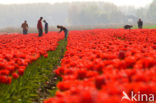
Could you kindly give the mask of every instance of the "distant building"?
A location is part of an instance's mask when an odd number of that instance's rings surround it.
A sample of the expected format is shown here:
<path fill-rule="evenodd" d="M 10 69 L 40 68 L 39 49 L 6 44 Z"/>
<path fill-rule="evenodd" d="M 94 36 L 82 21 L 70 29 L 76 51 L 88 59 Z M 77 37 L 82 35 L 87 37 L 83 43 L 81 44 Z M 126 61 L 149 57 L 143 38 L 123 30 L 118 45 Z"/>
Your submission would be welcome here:
<path fill-rule="evenodd" d="M 133 24 L 136 23 L 137 19 L 138 21 L 138 17 L 133 15 L 127 15 L 126 17 L 127 21 L 125 22 Z"/>

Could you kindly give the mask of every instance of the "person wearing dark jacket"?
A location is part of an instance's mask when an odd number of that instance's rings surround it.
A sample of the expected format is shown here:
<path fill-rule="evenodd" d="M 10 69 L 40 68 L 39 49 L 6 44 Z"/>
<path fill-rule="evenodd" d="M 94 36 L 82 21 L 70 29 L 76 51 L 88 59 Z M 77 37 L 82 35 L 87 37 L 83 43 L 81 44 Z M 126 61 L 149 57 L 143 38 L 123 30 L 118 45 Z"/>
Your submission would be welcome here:
<path fill-rule="evenodd" d="M 43 32 L 42 21 L 43 17 L 40 17 L 39 21 L 38 19 L 37 27 L 39 35 L 40 38 L 43 34 Z"/>
<path fill-rule="evenodd" d="M 59 33 L 63 31 L 64 31 L 65 36 L 65 40 L 67 40 L 68 33 L 68 29 L 63 26 L 57 25 L 57 28 L 60 29 Z"/>
<path fill-rule="evenodd" d="M 23 34 L 27 34 L 28 32 L 28 25 L 26 19 L 23 24 L 22 22 L 21 28 L 23 28 Z"/>
<path fill-rule="evenodd" d="M 143 25 L 143 22 L 140 18 L 138 21 L 138 28 L 141 29 L 142 29 Z"/>
<path fill-rule="evenodd" d="M 46 20 L 42 21 L 45 23 L 45 29 L 44 27 L 45 33 L 46 34 L 48 34 L 48 24 Z"/>

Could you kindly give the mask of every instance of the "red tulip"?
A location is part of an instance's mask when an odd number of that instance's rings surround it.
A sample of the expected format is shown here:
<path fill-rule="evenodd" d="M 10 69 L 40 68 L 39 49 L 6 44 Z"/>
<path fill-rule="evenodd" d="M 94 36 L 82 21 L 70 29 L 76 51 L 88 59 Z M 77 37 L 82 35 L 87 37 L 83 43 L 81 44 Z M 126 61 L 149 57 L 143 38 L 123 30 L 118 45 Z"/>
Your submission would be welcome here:
<path fill-rule="evenodd" d="M 14 79 L 20 78 L 19 77 L 19 75 L 17 73 L 13 73 L 12 75 Z"/>
<path fill-rule="evenodd" d="M 120 60 L 121 59 L 124 59 L 125 57 L 125 52 L 124 51 L 120 51 L 118 56 Z"/>
<path fill-rule="evenodd" d="M 101 89 L 102 87 L 102 86 L 106 84 L 106 80 L 105 80 L 104 76 L 98 76 L 95 80 L 95 84 L 97 89 Z"/>

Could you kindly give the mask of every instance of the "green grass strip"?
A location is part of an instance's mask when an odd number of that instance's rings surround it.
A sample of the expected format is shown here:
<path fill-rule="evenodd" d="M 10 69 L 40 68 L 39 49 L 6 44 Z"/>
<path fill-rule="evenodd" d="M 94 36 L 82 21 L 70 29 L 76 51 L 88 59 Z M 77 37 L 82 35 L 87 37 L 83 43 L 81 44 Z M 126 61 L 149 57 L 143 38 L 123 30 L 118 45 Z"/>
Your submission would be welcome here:
<path fill-rule="evenodd" d="M 42 55 L 39 59 L 28 66 L 23 76 L 16 80 L 13 80 L 12 85 L 0 84 L 0 103 L 32 103 L 34 99 L 35 98 L 39 98 L 38 96 L 38 92 L 37 92 L 39 88 L 43 88 L 43 87 L 50 78 L 53 75 L 52 70 L 58 66 L 56 65 L 60 65 L 60 61 L 62 57 L 63 58 L 65 51 L 67 43 L 65 40 L 61 40 L 60 42 L 59 40 L 59 44 L 56 50 L 54 51 L 50 51 L 48 54 L 48 58 L 44 58 Z M 56 90 L 52 91 L 50 91 L 54 94 Z"/>
<path fill-rule="evenodd" d="M 145 25 L 144 24 L 143 29 L 156 29 L 156 25 Z M 138 29 L 138 26 L 134 25 L 136 26 L 133 26 L 133 29 Z"/>

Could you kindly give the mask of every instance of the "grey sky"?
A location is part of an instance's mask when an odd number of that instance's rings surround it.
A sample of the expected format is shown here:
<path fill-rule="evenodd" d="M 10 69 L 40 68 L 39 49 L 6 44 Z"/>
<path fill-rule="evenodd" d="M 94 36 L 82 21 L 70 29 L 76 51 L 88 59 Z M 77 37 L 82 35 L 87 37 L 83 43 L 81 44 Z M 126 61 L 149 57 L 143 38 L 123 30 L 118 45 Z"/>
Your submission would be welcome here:
<path fill-rule="evenodd" d="M 0 3 L 3 4 L 18 4 L 33 3 L 51 3 L 66 2 L 70 2 L 79 1 L 83 2 L 88 1 L 94 1 L 94 2 L 98 1 L 111 2 L 119 6 L 128 6 L 126 5 L 137 7 L 138 8 L 139 7 L 143 7 L 150 4 L 152 1 L 153 0 L 0 0 Z"/>

